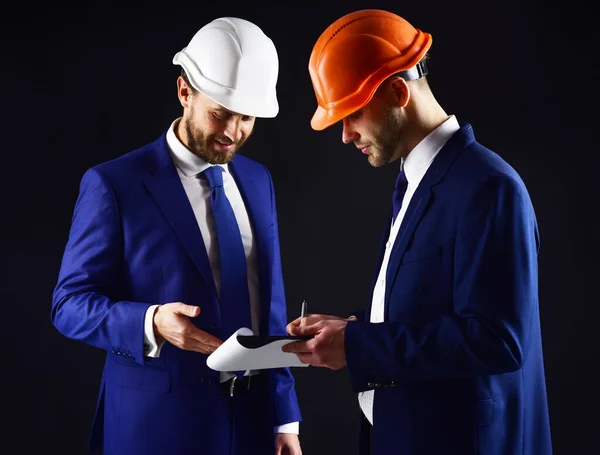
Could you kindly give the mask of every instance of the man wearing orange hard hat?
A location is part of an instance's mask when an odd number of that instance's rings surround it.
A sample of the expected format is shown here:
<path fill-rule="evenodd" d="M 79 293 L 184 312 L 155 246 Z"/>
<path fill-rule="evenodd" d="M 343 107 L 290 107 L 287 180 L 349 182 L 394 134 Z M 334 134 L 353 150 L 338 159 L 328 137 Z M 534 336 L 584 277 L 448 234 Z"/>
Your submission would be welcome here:
<path fill-rule="evenodd" d="M 310 55 L 309 70 L 318 106 L 310 122 L 313 129 L 322 130 L 341 122 L 343 143 L 353 143 L 375 168 L 392 163 L 399 170 L 385 227 L 370 301 L 361 303 L 364 309 L 347 318 L 315 314 L 291 322 L 286 329 L 292 335 L 315 335 L 311 340 L 286 345 L 283 350 L 296 353 L 302 362 L 336 370 L 346 367 L 361 410 L 361 454 L 478 455 L 548 455 L 552 453 L 538 302 L 538 263 L 539 235 L 534 209 L 524 183 L 515 170 L 497 154 L 476 141 L 472 126 L 447 113 L 435 98 L 427 82 L 427 57 L 433 38 L 394 13 L 371 9 L 353 12 L 338 19 L 321 34 Z"/>

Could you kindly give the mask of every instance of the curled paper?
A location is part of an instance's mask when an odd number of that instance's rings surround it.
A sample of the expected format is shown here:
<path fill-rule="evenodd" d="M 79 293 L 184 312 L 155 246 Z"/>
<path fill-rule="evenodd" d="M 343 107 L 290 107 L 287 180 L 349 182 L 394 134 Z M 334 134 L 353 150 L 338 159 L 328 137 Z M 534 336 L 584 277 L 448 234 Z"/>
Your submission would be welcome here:
<path fill-rule="evenodd" d="M 255 336 L 250 329 L 242 327 L 233 334 L 207 358 L 207 365 L 212 369 L 218 371 L 258 370 L 285 367 L 305 367 L 310 365 L 301 363 L 296 354 L 283 352 L 281 348 L 286 344 L 296 341 L 309 339 L 310 337 L 276 336 Z"/>

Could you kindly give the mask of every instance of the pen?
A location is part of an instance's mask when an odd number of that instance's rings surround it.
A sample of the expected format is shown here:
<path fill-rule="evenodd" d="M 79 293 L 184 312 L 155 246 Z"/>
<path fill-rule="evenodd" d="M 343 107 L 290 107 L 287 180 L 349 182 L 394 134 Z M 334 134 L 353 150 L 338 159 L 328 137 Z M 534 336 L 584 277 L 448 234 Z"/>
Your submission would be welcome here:
<path fill-rule="evenodd" d="M 301 313 L 300 318 L 303 319 L 305 317 L 306 313 L 306 309 L 307 305 L 305 300 L 303 300 L 301 309 Z"/>

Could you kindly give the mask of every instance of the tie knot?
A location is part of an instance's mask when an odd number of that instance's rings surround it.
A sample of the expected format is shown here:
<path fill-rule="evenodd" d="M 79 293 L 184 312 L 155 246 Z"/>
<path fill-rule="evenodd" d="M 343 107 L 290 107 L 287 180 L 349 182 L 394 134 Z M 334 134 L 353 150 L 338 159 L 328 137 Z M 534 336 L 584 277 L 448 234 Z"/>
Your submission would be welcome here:
<path fill-rule="evenodd" d="M 222 177 L 223 169 L 221 166 L 215 165 L 210 167 L 203 171 L 203 173 L 206 178 L 207 179 L 211 189 L 213 189 L 216 187 L 223 187 L 223 175 Z"/>
<path fill-rule="evenodd" d="M 398 174 L 395 185 L 395 189 L 404 189 L 404 187 L 408 184 L 407 179 L 404 170 L 403 170 Z"/>
<path fill-rule="evenodd" d="M 396 181 L 395 188 L 393 194 L 393 215 L 394 221 L 402 206 L 404 195 L 406 191 L 408 183 L 404 170 L 402 170 L 398 175 Z"/>

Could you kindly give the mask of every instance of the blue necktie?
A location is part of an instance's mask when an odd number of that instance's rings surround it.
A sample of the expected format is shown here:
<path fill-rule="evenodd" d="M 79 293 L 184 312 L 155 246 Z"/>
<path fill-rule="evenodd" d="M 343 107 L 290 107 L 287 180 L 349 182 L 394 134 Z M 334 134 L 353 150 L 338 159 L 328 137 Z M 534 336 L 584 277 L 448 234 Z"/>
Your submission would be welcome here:
<path fill-rule="evenodd" d="M 398 175 L 396 182 L 394 191 L 393 196 L 393 220 L 395 221 L 398 214 L 401 208 L 404 195 L 406 191 L 408 183 L 404 170 L 402 170 Z"/>
<path fill-rule="evenodd" d="M 246 257 L 241 236 L 235 215 L 230 203 L 226 196 L 223 185 L 223 167 L 215 165 L 210 167 L 203 172 L 210 186 L 210 201 L 216 228 L 220 259 L 220 272 L 221 280 L 220 295 L 222 322 L 222 332 L 223 340 L 228 338 L 241 327 L 251 328 L 250 303 L 247 278 Z"/>

